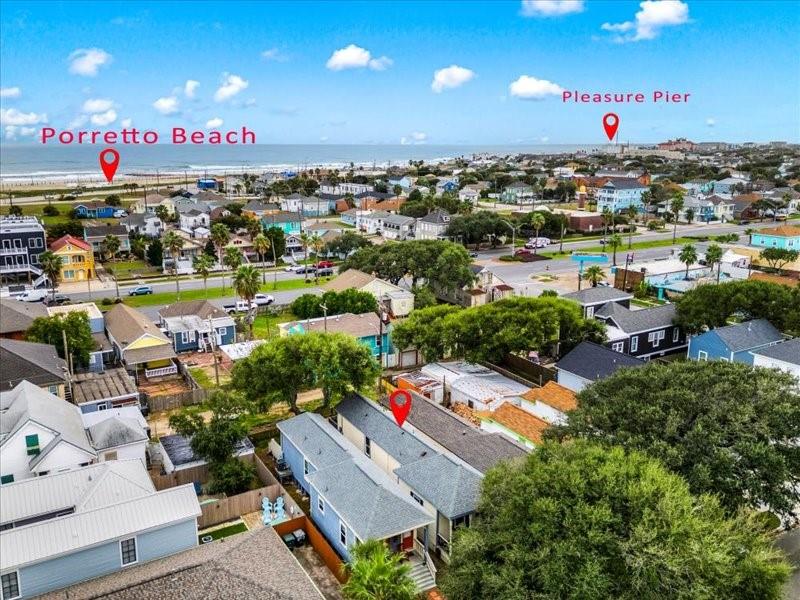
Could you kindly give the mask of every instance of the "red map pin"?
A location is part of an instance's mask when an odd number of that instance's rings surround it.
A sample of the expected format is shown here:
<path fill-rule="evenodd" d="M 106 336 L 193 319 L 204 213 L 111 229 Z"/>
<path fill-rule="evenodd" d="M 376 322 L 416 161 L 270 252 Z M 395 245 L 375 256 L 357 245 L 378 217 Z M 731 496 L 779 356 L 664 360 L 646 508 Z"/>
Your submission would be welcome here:
<path fill-rule="evenodd" d="M 100 166 L 108 182 L 111 183 L 118 167 L 119 166 L 120 158 L 119 152 L 113 148 L 106 148 L 100 152 L 99 157 Z"/>
<path fill-rule="evenodd" d="M 410 392 L 400 389 L 393 392 L 390 396 L 390 406 L 398 426 L 402 427 L 402 426 L 410 411 L 412 398 Z M 398 398 L 402 398 L 402 404 L 398 402 Z"/>
<path fill-rule="evenodd" d="M 603 116 L 603 126 L 608 137 L 609 141 L 613 140 L 617 132 L 618 127 L 620 121 L 618 116 L 614 113 L 608 113 Z"/>

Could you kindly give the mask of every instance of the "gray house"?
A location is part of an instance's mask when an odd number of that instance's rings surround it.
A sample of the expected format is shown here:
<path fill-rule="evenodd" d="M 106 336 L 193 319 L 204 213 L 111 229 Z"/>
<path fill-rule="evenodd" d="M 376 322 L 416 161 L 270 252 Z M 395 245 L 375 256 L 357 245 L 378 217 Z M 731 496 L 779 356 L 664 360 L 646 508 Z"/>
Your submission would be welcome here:
<path fill-rule="evenodd" d="M 450 222 L 451 216 L 447 211 L 437 208 L 427 215 L 418 219 L 416 224 L 415 235 L 415 239 L 440 239 L 444 234 Z"/>
<path fill-rule="evenodd" d="M 633 294 L 611 287 L 598 286 L 586 288 L 582 290 L 565 294 L 561 297 L 574 301 L 581 305 L 584 318 L 592 318 L 601 307 L 610 302 L 618 304 L 623 307 L 628 308 L 633 297 Z"/>
<path fill-rule="evenodd" d="M 557 383 L 577 393 L 590 384 L 611 375 L 621 368 L 630 368 L 644 366 L 646 362 L 638 358 L 624 354 L 591 342 L 581 342 L 561 359 L 556 365 L 557 371 Z"/>
<path fill-rule="evenodd" d="M 103 462 L 74 470 L 3 485 L 3 503 L 0 509 L 0 576 L 3 599 L 30 598 L 84 581 L 123 570 L 131 566 L 163 558 L 197 545 L 197 518 L 201 513 L 193 485 L 187 485 L 156 491 L 143 464 L 139 460 Z"/>
<path fill-rule="evenodd" d="M 174 303 L 159 310 L 160 326 L 167 331 L 167 335 L 171 338 L 176 352 L 199 351 L 210 350 L 212 345 L 218 346 L 235 342 L 235 320 L 224 311 L 205 300 L 196 300 Z"/>

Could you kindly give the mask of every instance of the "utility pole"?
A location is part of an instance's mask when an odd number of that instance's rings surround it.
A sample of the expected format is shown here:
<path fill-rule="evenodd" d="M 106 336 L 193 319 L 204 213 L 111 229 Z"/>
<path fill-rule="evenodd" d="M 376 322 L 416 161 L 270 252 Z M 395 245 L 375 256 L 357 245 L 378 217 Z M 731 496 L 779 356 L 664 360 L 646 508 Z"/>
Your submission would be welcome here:
<path fill-rule="evenodd" d="M 66 330 L 62 328 L 62 338 L 64 350 L 65 360 L 66 361 L 70 377 L 73 373 L 71 357 L 69 353 L 69 348 L 67 339 Z"/>
<path fill-rule="evenodd" d="M 328 307 L 324 304 L 320 304 L 320 308 L 323 310 L 324 316 L 324 332 L 327 333 L 327 315 Z"/>
<path fill-rule="evenodd" d="M 214 363 L 215 377 L 217 388 L 220 384 L 217 357 L 215 350 L 215 335 L 216 333 L 210 316 L 208 320 L 210 329 L 210 339 L 212 355 L 213 363 Z"/>

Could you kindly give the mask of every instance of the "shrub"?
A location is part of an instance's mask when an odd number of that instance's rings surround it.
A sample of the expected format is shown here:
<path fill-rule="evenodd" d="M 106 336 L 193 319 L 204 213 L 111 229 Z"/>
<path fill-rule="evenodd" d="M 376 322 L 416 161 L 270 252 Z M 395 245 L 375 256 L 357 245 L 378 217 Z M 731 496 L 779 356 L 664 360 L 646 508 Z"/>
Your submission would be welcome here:
<path fill-rule="evenodd" d="M 106 297 L 101 300 L 101 305 L 105 306 L 109 306 L 113 304 L 114 302 L 115 301 L 111 298 Z"/>
<path fill-rule="evenodd" d="M 656 219 L 648 222 L 648 230 L 654 231 L 655 230 L 659 229 L 663 229 L 665 225 L 665 221 L 661 219 Z"/>
<path fill-rule="evenodd" d="M 43 215 L 52 217 L 57 216 L 60 214 L 58 209 L 54 206 L 52 205 L 48 205 L 43 208 Z"/>

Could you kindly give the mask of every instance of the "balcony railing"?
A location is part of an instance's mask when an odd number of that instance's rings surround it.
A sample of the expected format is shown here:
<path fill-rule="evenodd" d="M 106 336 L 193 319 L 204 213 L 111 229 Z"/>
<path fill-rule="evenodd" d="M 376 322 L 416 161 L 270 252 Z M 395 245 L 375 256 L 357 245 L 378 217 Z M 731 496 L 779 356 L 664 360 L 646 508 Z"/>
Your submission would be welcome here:
<path fill-rule="evenodd" d="M 145 377 L 148 378 L 158 377 L 170 375 L 177 374 L 179 368 L 173 362 L 170 366 L 152 369 L 145 369 Z"/>
<path fill-rule="evenodd" d="M 15 247 L 9 248 L 5 247 L 0 249 L 0 255 L 9 255 L 28 254 L 28 247 Z"/>

